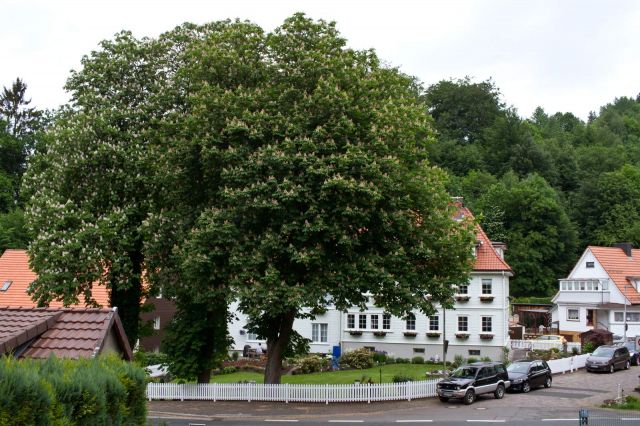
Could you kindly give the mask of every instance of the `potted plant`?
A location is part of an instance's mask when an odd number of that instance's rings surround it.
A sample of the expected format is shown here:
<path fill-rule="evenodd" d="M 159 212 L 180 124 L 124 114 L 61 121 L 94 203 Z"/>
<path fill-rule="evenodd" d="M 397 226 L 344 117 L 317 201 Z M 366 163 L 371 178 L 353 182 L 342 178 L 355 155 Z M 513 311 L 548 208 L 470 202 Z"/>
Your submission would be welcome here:
<path fill-rule="evenodd" d="M 469 301 L 470 298 L 471 297 L 465 294 L 459 294 L 455 296 L 456 301 L 462 302 L 466 302 Z"/>
<path fill-rule="evenodd" d="M 458 339 L 468 339 L 469 337 L 469 333 L 467 332 L 458 332 L 455 334 Z"/>
<path fill-rule="evenodd" d="M 494 334 L 490 333 L 480 333 L 480 338 L 484 340 L 492 340 L 494 336 Z"/>
<path fill-rule="evenodd" d="M 349 333 L 350 335 L 357 336 L 362 335 L 362 331 L 360 330 L 350 330 Z"/>
<path fill-rule="evenodd" d="M 481 295 L 480 298 L 481 301 L 484 302 L 489 302 L 494 300 L 494 296 L 492 295 Z"/>
<path fill-rule="evenodd" d="M 437 331 L 430 331 L 426 333 L 427 337 L 433 338 L 437 338 L 441 336 L 441 333 Z"/>
<path fill-rule="evenodd" d="M 373 333 L 375 336 L 382 337 L 386 336 L 387 333 L 384 331 L 374 331 Z"/>
<path fill-rule="evenodd" d="M 405 331 L 404 334 L 406 337 L 415 337 L 417 336 L 417 332 L 413 331 Z"/>

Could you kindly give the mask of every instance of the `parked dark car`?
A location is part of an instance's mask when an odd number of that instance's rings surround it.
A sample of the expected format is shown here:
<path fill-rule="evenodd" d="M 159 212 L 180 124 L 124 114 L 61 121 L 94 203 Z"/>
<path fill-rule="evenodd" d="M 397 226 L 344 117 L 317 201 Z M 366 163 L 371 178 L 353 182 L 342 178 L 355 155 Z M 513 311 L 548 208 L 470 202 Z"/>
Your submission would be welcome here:
<path fill-rule="evenodd" d="M 617 346 L 600 346 L 586 359 L 586 367 L 587 371 L 604 371 L 612 373 L 617 369 L 628 369 L 630 366 L 630 357 L 629 350 L 623 346 Z"/>
<path fill-rule="evenodd" d="M 437 383 L 437 393 L 441 401 L 445 402 L 452 398 L 461 398 L 466 405 L 470 405 L 474 402 L 478 395 L 489 393 L 493 393 L 495 398 L 499 399 L 503 398 L 506 389 L 510 386 L 510 382 L 506 369 L 502 363 L 498 362 L 478 362 L 462 366 L 457 369 L 447 378 Z"/>
<path fill-rule="evenodd" d="M 631 341 L 625 341 L 627 342 L 620 343 L 619 346 L 623 346 L 627 348 L 629 350 L 630 358 L 630 364 L 636 366 L 640 364 L 639 360 L 640 356 L 640 354 L 636 349 L 635 342 Z"/>
<path fill-rule="evenodd" d="M 525 393 L 529 392 L 533 388 L 543 386 L 547 388 L 551 387 L 552 382 L 551 371 L 547 363 L 543 360 L 525 360 L 513 361 L 507 368 L 508 376 L 511 383 L 510 390 L 521 391 Z"/>

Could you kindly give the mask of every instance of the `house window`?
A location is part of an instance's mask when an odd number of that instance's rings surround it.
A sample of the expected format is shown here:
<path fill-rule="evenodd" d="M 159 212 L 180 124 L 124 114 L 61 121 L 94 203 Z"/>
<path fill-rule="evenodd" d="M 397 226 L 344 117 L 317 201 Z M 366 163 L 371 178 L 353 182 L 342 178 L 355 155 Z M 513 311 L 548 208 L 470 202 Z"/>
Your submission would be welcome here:
<path fill-rule="evenodd" d="M 416 322 L 415 316 L 413 313 L 409 313 L 405 318 L 406 324 L 406 330 L 415 330 L 415 326 L 416 326 L 415 322 Z"/>
<path fill-rule="evenodd" d="M 484 316 L 481 318 L 482 326 L 482 332 L 492 332 L 492 317 L 488 316 Z"/>
<path fill-rule="evenodd" d="M 424 354 L 425 352 L 425 348 L 413 348 L 413 353 L 417 353 Z"/>
<path fill-rule="evenodd" d="M 567 320 L 574 321 L 579 321 L 579 309 L 575 309 L 569 308 L 567 310 Z"/>
<path fill-rule="evenodd" d="M 594 262 L 586 262 L 586 268 L 594 268 Z"/>
<path fill-rule="evenodd" d="M 458 294 L 468 294 L 468 283 L 466 283 L 458 285 Z"/>
<path fill-rule="evenodd" d="M 627 322 L 640 322 L 640 312 L 627 312 Z M 615 312 L 614 314 L 614 318 L 616 322 L 623 322 L 624 320 L 624 312 Z"/>
<path fill-rule="evenodd" d="M 384 313 L 383 316 L 383 329 L 385 330 L 389 330 L 391 327 L 391 315 L 387 313 Z"/>
<path fill-rule="evenodd" d="M 155 317 L 154 320 L 153 329 L 156 330 L 160 330 L 160 321 L 161 321 L 160 317 Z"/>
<path fill-rule="evenodd" d="M 367 327 L 367 315 L 361 314 L 359 316 L 359 329 L 366 329 Z"/>
<path fill-rule="evenodd" d="M 2 284 L 2 288 L 1 286 L 0 291 L 5 292 L 7 291 L 12 283 L 12 281 L 11 280 L 7 280 Z"/>
<path fill-rule="evenodd" d="M 468 317 L 466 316 L 458 316 L 458 331 L 461 332 L 467 332 L 468 330 Z"/>
<path fill-rule="evenodd" d="M 468 352 L 469 356 L 480 356 L 481 353 L 480 350 L 474 349 L 469 349 Z"/>
<path fill-rule="evenodd" d="M 355 315 L 353 314 L 348 314 L 347 317 L 347 328 L 350 329 L 354 329 L 355 327 Z"/>
<path fill-rule="evenodd" d="M 429 319 L 429 330 L 434 331 L 438 331 L 439 329 L 439 316 L 435 315 L 436 316 L 430 316 Z"/>
<path fill-rule="evenodd" d="M 379 315 L 371 315 L 371 329 L 377 330 L 378 328 L 379 330 Z"/>
<path fill-rule="evenodd" d="M 247 335 L 247 340 L 249 341 L 253 341 L 258 340 L 257 334 L 256 333 L 248 332 Z"/>
<path fill-rule="evenodd" d="M 492 280 L 490 279 L 482 279 L 482 294 L 484 295 L 488 295 L 492 294 Z"/>
<path fill-rule="evenodd" d="M 327 342 L 328 340 L 327 336 L 328 332 L 328 323 L 312 323 L 312 342 Z"/>

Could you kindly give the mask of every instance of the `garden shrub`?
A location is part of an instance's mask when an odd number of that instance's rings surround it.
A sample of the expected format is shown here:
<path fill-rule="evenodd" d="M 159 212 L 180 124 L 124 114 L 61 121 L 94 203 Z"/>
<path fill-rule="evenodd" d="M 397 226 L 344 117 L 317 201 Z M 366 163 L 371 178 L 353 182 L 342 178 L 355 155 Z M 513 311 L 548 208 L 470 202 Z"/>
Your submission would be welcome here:
<path fill-rule="evenodd" d="M 328 362 L 327 360 L 316 355 L 307 355 L 309 356 L 299 357 L 294 359 L 293 364 L 299 367 L 298 372 L 305 374 L 319 372 L 328 367 Z"/>
<path fill-rule="evenodd" d="M 572 347 L 571 352 L 573 356 L 575 356 L 579 354 L 579 349 L 576 347 Z"/>
<path fill-rule="evenodd" d="M 341 356 L 340 361 L 340 365 L 346 366 L 357 369 L 365 369 L 373 367 L 373 353 L 367 349 L 361 348 L 346 353 Z"/>
<path fill-rule="evenodd" d="M 487 356 L 485 356 L 479 359 L 482 361 L 485 362 L 490 362 L 493 360 L 489 357 Z"/>
<path fill-rule="evenodd" d="M 392 379 L 393 383 L 397 383 L 410 382 L 414 380 L 413 377 L 405 375 L 399 374 L 395 375 L 394 375 Z"/>
<path fill-rule="evenodd" d="M 597 345 L 595 343 L 591 342 L 587 342 L 582 345 L 582 352 L 583 354 L 588 353 L 592 353 L 597 347 Z"/>
<path fill-rule="evenodd" d="M 391 356 L 387 356 L 385 362 L 385 364 L 395 364 L 396 362 L 396 361 L 395 357 Z"/>
<path fill-rule="evenodd" d="M 454 360 L 452 366 L 452 367 L 456 368 L 464 364 L 465 362 L 465 360 L 463 356 L 458 354 L 454 356 Z"/>
<path fill-rule="evenodd" d="M 411 363 L 414 364 L 424 364 L 425 362 L 425 361 L 424 357 L 420 356 L 415 356 L 411 359 Z"/>
<path fill-rule="evenodd" d="M 60 360 L 52 357 L 46 360 L 17 360 L 7 357 L 0 358 L 0 425 L 85 425 L 102 424 L 106 425 L 135 424 L 143 425 L 146 421 L 146 375 L 142 369 L 120 360 L 114 356 L 93 359 L 73 360 Z"/>
<path fill-rule="evenodd" d="M 396 358 L 396 364 L 408 364 L 410 363 L 410 359 L 408 358 L 403 358 L 400 357 Z"/>
<path fill-rule="evenodd" d="M 387 352 L 383 351 L 375 351 L 373 354 L 373 360 L 375 363 L 382 364 L 386 363 L 387 357 Z"/>
<path fill-rule="evenodd" d="M 469 357 L 466 362 L 468 363 L 466 364 L 469 364 L 474 363 L 478 361 L 477 358 L 473 357 Z"/>
<path fill-rule="evenodd" d="M 234 366 L 227 366 L 222 369 L 221 374 L 229 374 L 236 373 L 238 370 L 238 368 Z"/>

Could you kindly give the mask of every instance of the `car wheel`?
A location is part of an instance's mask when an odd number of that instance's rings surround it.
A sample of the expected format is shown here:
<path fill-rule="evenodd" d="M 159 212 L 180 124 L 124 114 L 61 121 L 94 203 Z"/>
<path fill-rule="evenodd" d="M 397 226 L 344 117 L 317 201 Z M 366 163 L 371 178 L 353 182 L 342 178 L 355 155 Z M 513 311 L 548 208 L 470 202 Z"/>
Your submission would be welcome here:
<path fill-rule="evenodd" d="M 544 387 L 546 388 L 550 388 L 552 384 L 552 378 L 549 376 L 548 375 L 544 383 Z"/>
<path fill-rule="evenodd" d="M 503 384 L 498 384 L 498 385 L 494 393 L 495 400 L 496 399 L 502 399 L 504 396 L 505 392 L 505 388 Z"/>
<path fill-rule="evenodd" d="M 522 392 L 524 393 L 528 393 L 531 389 L 531 387 L 529 381 L 525 381 L 522 386 Z"/>
<path fill-rule="evenodd" d="M 474 391 L 470 389 L 466 393 L 463 400 L 465 405 L 470 405 L 474 402 L 476 397 Z"/>
<path fill-rule="evenodd" d="M 439 397 L 439 400 L 442 402 L 448 402 L 449 400 L 449 398 L 447 397 L 441 397 L 443 396 Z"/>
<path fill-rule="evenodd" d="M 611 364 L 609 368 L 609 373 L 613 373 L 615 372 L 615 368 L 613 364 Z"/>
<path fill-rule="evenodd" d="M 630 361 L 627 361 L 625 365 L 625 369 L 628 370 L 630 367 Z"/>

